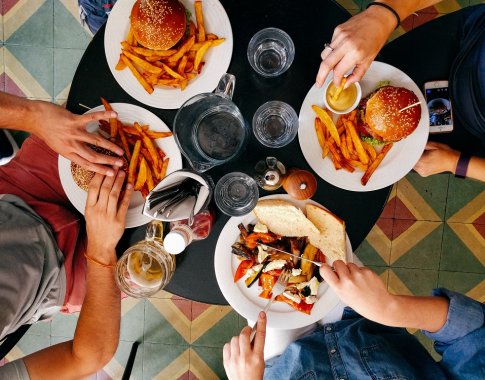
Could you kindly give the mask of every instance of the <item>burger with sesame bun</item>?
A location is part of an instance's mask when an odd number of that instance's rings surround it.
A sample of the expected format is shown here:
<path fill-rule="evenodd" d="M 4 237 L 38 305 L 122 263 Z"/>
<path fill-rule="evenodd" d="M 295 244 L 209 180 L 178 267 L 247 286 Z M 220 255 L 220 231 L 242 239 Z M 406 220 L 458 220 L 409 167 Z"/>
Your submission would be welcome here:
<path fill-rule="evenodd" d="M 91 181 L 95 174 L 95 172 L 88 170 L 73 162 L 71 162 L 71 174 L 75 183 L 83 190 L 88 191 L 89 185 Z M 128 162 L 124 157 L 120 157 L 114 153 L 107 149 L 96 146 L 89 144 L 90 148 L 99 153 L 123 159 L 123 166 L 119 169 L 128 173 Z"/>
<path fill-rule="evenodd" d="M 177 0 L 137 0 L 132 9 L 131 16 L 131 26 L 136 40 L 142 45 L 147 48 L 155 50 L 166 50 L 176 45 L 185 34 L 187 21 L 185 7 Z"/>
<path fill-rule="evenodd" d="M 419 102 L 417 96 L 411 91 L 405 88 L 390 86 L 384 86 L 379 88 L 366 97 L 362 99 L 358 107 L 358 128 L 363 140 L 373 145 L 379 145 L 398 141 L 410 135 L 417 127 L 421 118 L 421 108 L 419 104 L 408 108 L 405 108 Z"/>

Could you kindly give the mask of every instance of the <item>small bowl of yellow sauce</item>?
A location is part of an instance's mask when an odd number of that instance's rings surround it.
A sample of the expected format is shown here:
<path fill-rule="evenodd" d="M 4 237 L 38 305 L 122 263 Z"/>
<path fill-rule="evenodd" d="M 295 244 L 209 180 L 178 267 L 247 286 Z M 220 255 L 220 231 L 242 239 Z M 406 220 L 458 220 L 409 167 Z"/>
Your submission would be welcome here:
<path fill-rule="evenodd" d="M 346 114 L 350 112 L 356 108 L 361 100 L 362 94 L 361 85 L 357 82 L 351 84 L 348 88 L 341 90 L 340 94 L 336 98 L 335 95 L 338 90 L 333 81 L 333 76 L 329 78 L 324 86 L 324 102 L 327 108 L 332 112 L 338 114 Z"/>

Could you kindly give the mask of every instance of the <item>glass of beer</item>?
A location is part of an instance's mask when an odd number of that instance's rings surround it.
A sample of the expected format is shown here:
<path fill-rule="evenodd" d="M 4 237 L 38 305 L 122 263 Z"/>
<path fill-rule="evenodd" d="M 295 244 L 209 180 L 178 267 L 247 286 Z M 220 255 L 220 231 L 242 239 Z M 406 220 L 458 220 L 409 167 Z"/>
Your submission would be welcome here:
<path fill-rule="evenodd" d="M 115 276 L 117 284 L 121 291 L 130 296 L 137 298 L 149 297 L 165 287 L 172 278 L 176 266 L 174 256 L 165 251 L 163 244 L 163 223 L 159 221 L 153 221 L 148 224 L 145 239 L 137 243 L 125 251 L 117 263 L 116 267 Z"/>

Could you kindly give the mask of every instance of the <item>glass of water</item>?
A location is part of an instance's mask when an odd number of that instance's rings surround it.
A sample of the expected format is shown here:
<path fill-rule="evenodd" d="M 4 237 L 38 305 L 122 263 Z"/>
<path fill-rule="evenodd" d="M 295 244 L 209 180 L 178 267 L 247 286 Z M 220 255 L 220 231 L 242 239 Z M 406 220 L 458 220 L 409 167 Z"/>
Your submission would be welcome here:
<path fill-rule="evenodd" d="M 259 74 L 265 77 L 275 77 L 280 75 L 286 71 L 292 64 L 295 54 L 295 49 L 294 44 L 290 36 L 282 30 L 277 28 L 266 28 L 256 33 L 251 39 L 248 46 L 247 54 L 249 62 L 253 69 Z"/>
<path fill-rule="evenodd" d="M 260 106 L 254 114 L 252 124 L 253 132 L 258 141 L 267 147 L 276 148 L 282 147 L 290 143 L 295 137 L 298 131 L 299 121 L 298 116 L 293 108 L 286 103 L 279 101 L 269 101 Z"/>
<path fill-rule="evenodd" d="M 258 186 L 255 180 L 248 175 L 241 172 L 233 172 L 225 175 L 217 182 L 214 193 L 214 199 L 217 206 L 224 214 L 231 216 L 241 216 L 246 214 L 253 210 L 257 203 L 259 198 L 259 193 Z"/>

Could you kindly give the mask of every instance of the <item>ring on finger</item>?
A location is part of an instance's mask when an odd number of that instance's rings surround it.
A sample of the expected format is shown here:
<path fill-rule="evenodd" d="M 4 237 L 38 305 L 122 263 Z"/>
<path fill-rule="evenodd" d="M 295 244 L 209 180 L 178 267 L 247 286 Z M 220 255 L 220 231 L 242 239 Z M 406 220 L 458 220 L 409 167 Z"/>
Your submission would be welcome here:
<path fill-rule="evenodd" d="M 325 43 L 324 45 L 324 49 L 328 49 L 327 48 L 331 50 L 332 52 L 334 49 L 334 48 L 330 46 L 330 43 Z"/>

